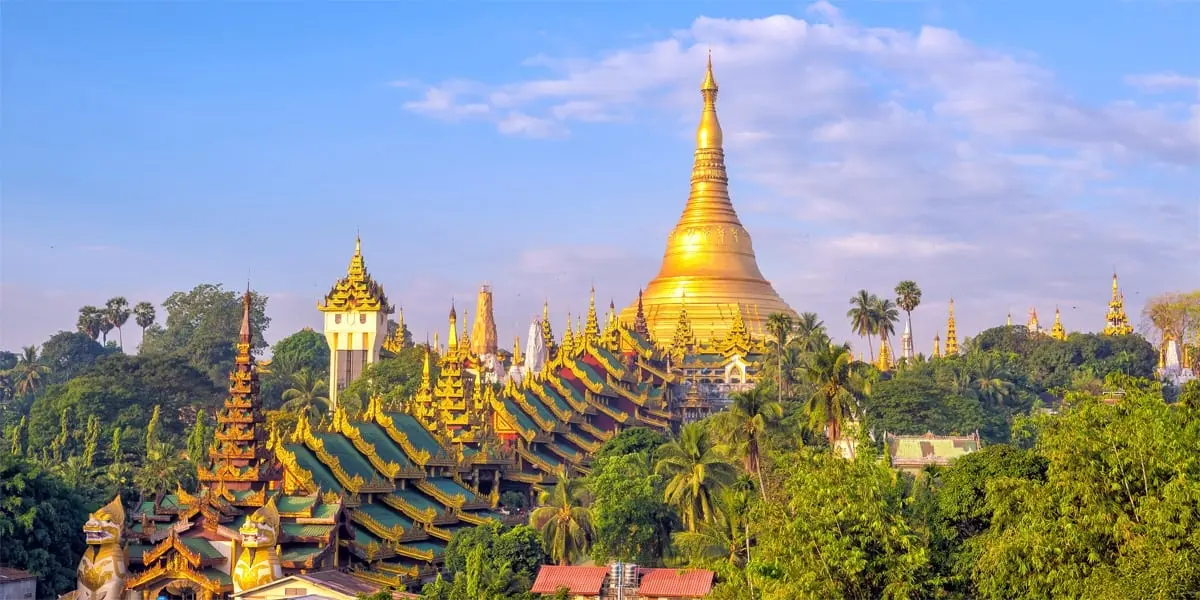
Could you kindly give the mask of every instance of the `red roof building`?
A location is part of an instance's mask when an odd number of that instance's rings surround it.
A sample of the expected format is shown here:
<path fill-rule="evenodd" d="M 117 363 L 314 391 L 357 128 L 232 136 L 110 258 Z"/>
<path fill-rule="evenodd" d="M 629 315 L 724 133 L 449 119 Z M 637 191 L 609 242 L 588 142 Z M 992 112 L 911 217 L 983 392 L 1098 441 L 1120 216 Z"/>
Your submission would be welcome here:
<path fill-rule="evenodd" d="M 636 569 L 636 576 L 626 580 L 624 589 L 618 590 L 618 582 L 614 578 L 612 567 L 564 566 L 541 566 L 531 591 L 538 594 L 551 595 L 566 587 L 572 600 L 614 600 L 619 597 L 623 600 L 667 600 L 703 598 L 710 594 L 714 583 L 714 573 L 707 570 L 695 569 L 643 568 L 632 565 L 623 565 L 627 569 Z"/>

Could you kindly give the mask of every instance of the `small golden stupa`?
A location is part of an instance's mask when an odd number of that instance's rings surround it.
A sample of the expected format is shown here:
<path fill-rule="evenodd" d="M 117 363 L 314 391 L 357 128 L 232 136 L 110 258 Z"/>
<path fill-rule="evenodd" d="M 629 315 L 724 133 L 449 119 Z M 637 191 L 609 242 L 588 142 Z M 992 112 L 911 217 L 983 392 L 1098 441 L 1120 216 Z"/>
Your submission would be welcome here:
<path fill-rule="evenodd" d="M 718 87 L 714 79 L 710 54 L 701 91 L 704 105 L 696 136 L 696 149 L 689 197 L 681 218 L 669 236 L 660 271 L 642 293 L 641 300 L 649 331 L 656 341 L 670 340 L 685 310 L 693 329 L 712 337 L 704 342 L 722 340 L 734 325 L 734 314 L 741 313 L 746 327 L 755 337 L 764 335 L 766 319 L 773 313 L 796 315 L 763 276 L 757 264 L 750 236 L 739 220 L 730 199 L 723 147 L 723 136 L 716 110 Z M 636 301 L 621 311 L 621 321 L 630 325 L 635 321 L 638 305 Z"/>

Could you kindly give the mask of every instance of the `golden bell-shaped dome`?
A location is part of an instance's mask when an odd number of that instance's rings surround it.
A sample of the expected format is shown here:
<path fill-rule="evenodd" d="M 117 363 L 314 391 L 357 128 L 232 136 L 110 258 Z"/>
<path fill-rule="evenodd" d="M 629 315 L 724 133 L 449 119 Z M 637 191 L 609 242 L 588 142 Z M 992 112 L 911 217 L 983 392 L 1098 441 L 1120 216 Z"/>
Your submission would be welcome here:
<path fill-rule="evenodd" d="M 652 337 L 659 342 L 669 341 L 685 307 L 693 329 L 703 341 L 716 341 L 724 338 L 733 327 L 735 314 L 742 313 L 745 325 L 755 337 L 763 336 L 768 315 L 779 312 L 796 315 L 763 276 L 757 264 L 750 236 L 739 220 L 730 199 L 723 149 L 723 136 L 716 110 L 718 88 L 713 75 L 710 55 L 701 91 L 704 104 L 696 136 L 696 147 L 689 198 L 680 219 L 668 238 L 660 273 L 649 283 L 642 296 L 646 320 Z M 621 320 L 628 324 L 635 319 L 637 307 L 635 303 L 622 310 Z"/>

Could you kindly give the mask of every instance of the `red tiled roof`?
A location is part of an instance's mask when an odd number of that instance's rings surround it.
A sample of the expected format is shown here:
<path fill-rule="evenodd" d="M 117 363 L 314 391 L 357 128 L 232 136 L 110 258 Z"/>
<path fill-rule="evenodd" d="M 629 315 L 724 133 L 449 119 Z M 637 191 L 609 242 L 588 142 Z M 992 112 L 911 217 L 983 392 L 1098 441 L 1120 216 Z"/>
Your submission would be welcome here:
<path fill-rule="evenodd" d="M 552 594 L 562 587 L 567 587 L 573 595 L 598 595 L 608 573 L 607 567 L 561 566 L 545 565 L 540 567 L 535 581 L 530 591 L 539 594 Z"/>
<path fill-rule="evenodd" d="M 698 598 L 706 596 L 711 592 L 713 585 L 714 572 L 700 569 L 640 568 L 641 580 L 638 592 L 639 596 L 675 598 Z"/>
<path fill-rule="evenodd" d="M 36 578 L 30 572 L 14 568 L 6 567 L 0 567 L 0 582 L 12 582 Z"/>

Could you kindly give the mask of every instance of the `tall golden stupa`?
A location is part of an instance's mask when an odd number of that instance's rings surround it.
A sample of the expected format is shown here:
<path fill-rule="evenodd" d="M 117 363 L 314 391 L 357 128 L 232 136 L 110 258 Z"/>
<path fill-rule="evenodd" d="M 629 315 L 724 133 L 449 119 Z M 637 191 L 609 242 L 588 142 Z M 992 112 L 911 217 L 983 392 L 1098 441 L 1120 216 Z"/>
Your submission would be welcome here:
<path fill-rule="evenodd" d="M 729 196 L 721 127 L 716 112 L 717 84 L 714 79 L 710 54 L 701 90 L 704 104 L 696 136 L 696 149 L 689 196 L 680 220 L 668 237 L 666 249 L 659 273 L 647 286 L 640 298 L 650 333 L 659 342 L 670 342 L 680 320 L 680 313 L 685 310 L 692 329 L 701 341 L 715 341 L 724 338 L 734 326 L 734 315 L 740 311 L 746 327 L 756 336 L 763 335 L 768 315 L 779 312 L 796 315 L 762 275 L 757 264 L 750 236 L 739 220 Z M 638 306 L 636 301 L 621 312 L 621 320 L 626 323 L 634 322 Z"/>

